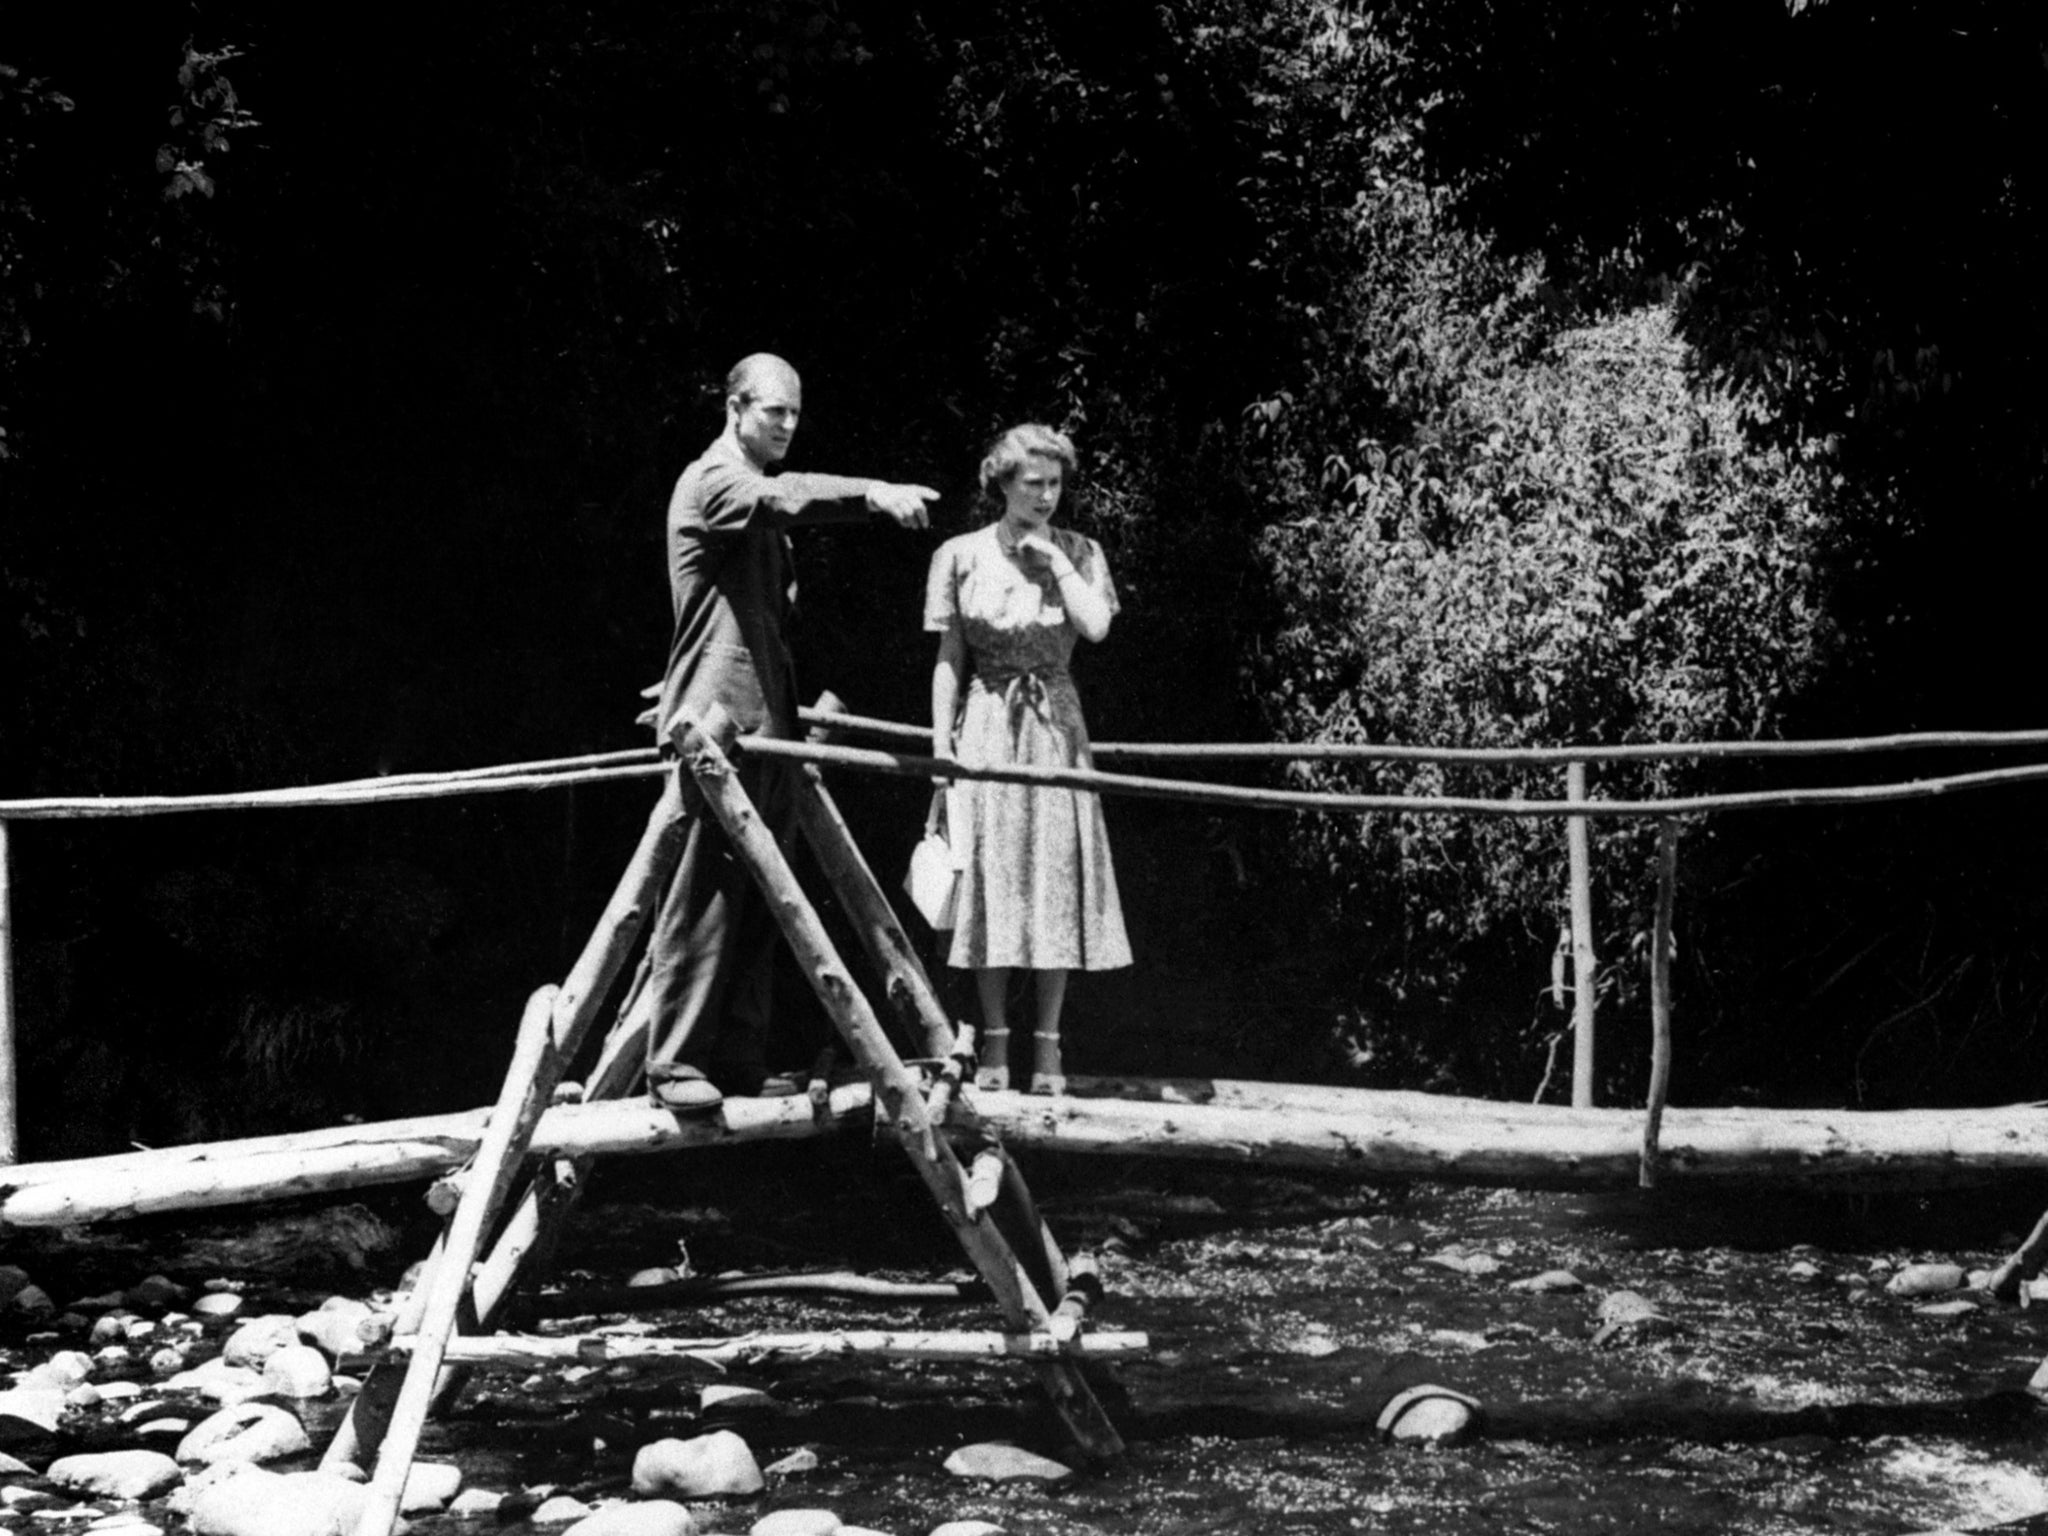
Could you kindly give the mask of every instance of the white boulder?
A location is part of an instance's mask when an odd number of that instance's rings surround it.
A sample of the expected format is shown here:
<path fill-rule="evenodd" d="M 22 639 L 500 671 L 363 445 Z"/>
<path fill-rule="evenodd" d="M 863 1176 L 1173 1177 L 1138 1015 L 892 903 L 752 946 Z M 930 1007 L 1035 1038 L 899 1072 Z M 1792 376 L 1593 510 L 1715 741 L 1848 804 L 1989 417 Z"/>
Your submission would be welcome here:
<path fill-rule="evenodd" d="M 663 1439 L 641 1447 L 635 1458 L 632 1480 L 634 1494 L 644 1497 L 694 1498 L 745 1495 L 760 1492 L 766 1482 L 750 1449 L 740 1435 L 720 1430 L 686 1440 Z"/>
<path fill-rule="evenodd" d="M 178 1462 L 210 1464 L 225 1461 L 266 1462 L 302 1452 L 310 1447 L 310 1440 L 299 1420 L 287 1410 L 270 1403 L 246 1402 L 219 1411 L 193 1428 L 179 1443 L 176 1453 Z"/>
<path fill-rule="evenodd" d="M 955 1476 L 1001 1481 L 1020 1479 L 1055 1481 L 1072 1476 L 1072 1469 L 1058 1462 L 1005 1443 L 978 1443 L 960 1447 L 945 1460 L 944 1469 Z"/>
<path fill-rule="evenodd" d="M 332 1371 L 326 1356 L 318 1349 L 306 1344 L 294 1344 L 272 1353 L 263 1365 L 263 1379 L 267 1390 L 281 1396 L 297 1399 L 319 1398 L 328 1394 L 332 1386 Z"/>
<path fill-rule="evenodd" d="M 564 1532 L 562 1536 L 697 1536 L 698 1527 L 694 1517 L 684 1505 L 668 1500 L 635 1501 L 601 1505 Z"/>
<path fill-rule="evenodd" d="M 177 1463 L 169 1456 L 150 1450 L 126 1450 L 65 1456 L 51 1463 L 45 1474 L 52 1484 L 72 1494 L 137 1502 L 152 1498 L 179 1483 L 183 1475 Z"/>
<path fill-rule="evenodd" d="M 323 1472 L 274 1473 L 259 1467 L 243 1465 L 215 1469 L 214 1474 L 196 1481 L 183 1503 L 192 1536 L 354 1536 L 368 1493 L 364 1487 Z"/>

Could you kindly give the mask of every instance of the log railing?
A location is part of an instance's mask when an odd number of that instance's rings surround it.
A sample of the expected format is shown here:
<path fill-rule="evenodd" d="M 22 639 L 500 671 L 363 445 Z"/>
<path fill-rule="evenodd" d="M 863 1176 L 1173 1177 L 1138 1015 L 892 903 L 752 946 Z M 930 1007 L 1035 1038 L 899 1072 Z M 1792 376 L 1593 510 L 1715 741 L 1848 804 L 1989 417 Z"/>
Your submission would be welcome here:
<path fill-rule="evenodd" d="M 1955 750 L 2018 750 L 2048 746 L 2048 730 L 1923 732 L 1797 741 L 1738 741 L 1510 748 L 1454 748 L 1367 743 L 1094 743 L 1098 761 L 1237 763 L 1360 761 L 1566 767 L 1566 794 L 1557 799 L 1342 794 L 1196 782 L 1097 769 L 969 768 L 917 754 L 807 742 L 748 739 L 745 749 L 805 763 L 921 780 L 935 775 L 1055 786 L 1221 807 L 1328 814 L 1395 812 L 1564 819 L 1582 829 L 1591 818 L 1675 818 L 1756 810 L 1894 803 L 2048 782 L 2048 762 L 1864 784 L 1802 787 L 1649 800 L 1601 799 L 1583 789 L 1584 765 L 1700 759 L 1812 759 Z M 349 806 L 546 790 L 662 776 L 670 771 L 652 749 L 633 749 L 455 771 L 416 773 L 265 790 L 178 796 L 75 796 L 0 799 L 0 1164 L 18 1160 L 12 823 L 49 820 L 115 819 L 212 811 L 278 810 Z M 1574 1104 L 1590 1104 L 1592 957 L 1589 944 L 1589 874 L 1581 864 L 1570 881 L 1574 950 L 1582 956 L 1573 987 L 1582 1000 L 1575 1014 Z M 807 708 L 806 722 L 910 742 L 929 741 L 927 728 L 891 721 Z M 931 1018 L 931 1003 L 900 980 L 891 985 L 899 1011 Z M 1661 994 L 1668 1078 L 1668 971 Z M 1654 1177 L 1654 1146 L 1645 1145 L 1645 1178 Z"/>
<path fill-rule="evenodd" d="M 1055 1409 L 1078 1444 L 1097 1457 L 1117 1455 L 1123 1443 L 1077 1368 L 1089 1296 L 1039 1216 L 999 1130 L 973 1106 L 955 1106 L 958 1062 L 925 1083 L 899 1057 L 732 771 L 730 750 L 789 761 L 800 825 L 881 973 L 898 1022 L 931 1056 L 948 1063 L 960 1044 L 891 906 L 826 793 L 819 769 L 831 765 L 891 776 L 1022 783 L 1206 804 L 1326 813 L 1393 811 L 1567 818 L 1575 1011 L 1574 1112 L 1591 1111 L 1594 995 L 1589 828 L 1592 816 L 1655 816 L 1659 822 L 1656 920 L 1651 963 L 1653 1067 L 1647 1114 L 1633 1162 L 1639 1183 L 1731 1158 L 1706 1152 L 1690 1116 L 1663 1127 L 1670 1062 L 1670 960 L 1679 816 L 1799 805 L 1884 803 L 2048 780 L 2048 763 L 1895 782 L 1636 801 L 1593 799 L 1586 763 L 1698 756 L 1812 756 L 1944 747 L 2048 745 L 2048 731 L 1864 738 L 1830 743 L 1722 743 L 1672 747 L 1477 751 L 1334 744 L 1303 746 L 1102 745 L 1097 754 L 1187 760 L 1396 759 L 1565 765 L 1562 800 L 1357 795 L 1213 784 L 1090 769 L 975 768 L 925 755 L 764 738 L 736 742 L 716 711 L 712 720 L 673 722 L 682 772 L 639 751 L 241 795 L 0 801 L 0 1160 L 16 1162 L 11 822 L 416 800 L 664 775 L 668 787 L 626 877 L 569 978 L 533 994 L 499 1103 L 482 1123 L 443 1206 L 449 1222 L 397 1344 L 406 1354 L 404 1375 L 368 1391 L 329 1450 L 330 1459 L 378 1453 L 358 1536 L 388 1536 L 419 1438 L 450 1367 L 519 1355 L 528 1343 L 459 1339 L 458 1314 L 484 1322 L 528 1255 L 548 1242 L 548 1211 L 573 1198 L 575 1157 L 548 1158 L 540 1128 L 558 1082 L 622 973 L 680 844 L 679 795 L 717 822 L 761 888 L 840 1035 L 866 1074 L 869 1113 L 908 1154 L 1002 1312 L 1006 1332 L 981 1336 L 836 1335 L 838 1348 L 917 1357 L 929 1350 L 1034 1358 Z M 1432 1129 L 1363 1124 L 1353 1104 L 1325 1119 L 1299 1102 L 1283 1117 L 1220 1105 L 1197 1116 L 1232 1121 L 1203 1131 L 1205 1155 L 1217 1141 L 1276 1162 L 1288 1156 L 1402 1164 L 1409 1176 L 1476 1171 L 1476 1160 L 1507 1153 L 1494 1176 L 1534 1184 L 1560 1164 L 1582 1171 L 1598 1158 L 1599 1131 L 1529 1166 L 1526 1128 L 1480 1124 L 1502 1111 L 1487 1106 L 1450 1125 L 1437 1100 L 1425 1116 Z M 1190 1111 L 1177 1105 L 1149 1125 L 1150 1107 L 1073 1099 L 1034 1109 L 1011 1139 L 1075 1146 L 1096 1138 L 1157 1155 L 1187 1133 Z M 1963 1150 L 1952 1115 L 1930 1160 L 1937 1179 L 1981 1158 L 2025 1165 L 2041 1157 L 2001 1115 L 1988 1149 Z M 641 1035 L 634 994 L 622 1006 L 591 1080 L 602 1098 L 625 1091 Z M 81 1197 L 60 1172 L 20 1170 L 0 1197 L 23 1196 L 77 1220 Z M 1816 1144 L 1772 1147 L 1765 1162 L 1843 1167 L 1842 1125 L 1826 1123 Z M 815 1345 L 805 1340 L 684 1341 L 668 1352 L 687 1358 Z M 304 1188 L 303 1146 L 279 1167 L 258 1161 L 226 1185 L 245 1192 L 284 1170 Z M 486 1263 L 475 1264 L 525 1165 L 542 1160 Z M 88 1186 L 114 1184 L 130 1213 L 150 1199 L 104 1161 L 83 1176 Z M 810 712 L 819 723 L 918 738 L 917 728 Z M 803 1125 L 829 1124 L 832 1095 L 821 1064 Z M 339 1161 L 350 1171 L 405 1162 L 406 1152 L 378 1161 L 344 1140 Z M 206 1203 L 174 1180 L 166 1208 Z"/>

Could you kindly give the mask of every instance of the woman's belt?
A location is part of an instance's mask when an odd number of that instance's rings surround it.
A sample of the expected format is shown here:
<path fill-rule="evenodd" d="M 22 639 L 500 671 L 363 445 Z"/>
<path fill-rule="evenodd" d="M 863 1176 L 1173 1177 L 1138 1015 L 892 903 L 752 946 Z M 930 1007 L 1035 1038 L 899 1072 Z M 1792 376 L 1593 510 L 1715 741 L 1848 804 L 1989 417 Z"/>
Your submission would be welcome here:
<path fill-rule="evenodd" d="M 976 671 L 971 684 L 1000 695 L 1013 720 L 1027 708 L 1049 725 L 1054 723 L 1053 688 L 1059 685 L 1070 685 L 1070 675 L 1064 666 L 1047 666 L 1009 671 Z"/>

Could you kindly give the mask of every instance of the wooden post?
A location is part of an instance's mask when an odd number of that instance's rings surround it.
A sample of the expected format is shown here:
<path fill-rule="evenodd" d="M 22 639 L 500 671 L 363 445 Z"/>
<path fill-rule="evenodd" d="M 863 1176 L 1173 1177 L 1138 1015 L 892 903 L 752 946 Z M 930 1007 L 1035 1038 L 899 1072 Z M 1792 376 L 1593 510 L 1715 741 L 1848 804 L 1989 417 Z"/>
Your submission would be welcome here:
<path fill-rule="evenodd" d="M 959 1242 L 987 1281 L 1012 1331 L 1038 1334 L 1046 1329 L 1050 1310 L 1000 1231 L 967 1209 L 965 1172 L 928 1117 L 920 1085 L 897 1056 L 872 1009 L 844 967 L 776 841 L 740 788 L 721 742 L 731 740 L 732 723 L 716 705 L 703 723 L 684 710 L 675 724 L 683 761 L 694 775 L 706 806 L 752 871 L 817 996 L 873 1084 L 876 1116 L 895 1130 Z M 1053 1406 L 1081 1449 L 1098 1458 L 1120 1455 L 1125 1445 L 1076 1365 L 1057 1360 L 1039 1367 Z"/>
<path fill-rule="evenodd" d="M 10 828 L 7 820 L 0 817 L 0 1164 L 13 1165 L 19 1158 L 17 1043 L 14 976 Z"/>
<path fill-rule="evenodd" d="M 1675 820 L 1665 819 L 1658 824 L 1658 882 L 1650 962 L 1652 1036 L 1652 1055 L 1639 1183 L 1642 1189 L 1654 1188 L 1657 1180 L 1658 1144 L 1669 1081 L 1671 1058 L 1671 972 L 1676 864 L 1679 829 Z"/>
<path fill-rule="evenodd" d="M 1576 814 L 1567 819 L 1573 949 L 1574 1045 L 1573 1108 L 1589 1108 L 1594 1105 L 1595 1027 L 1597 965 L 1594 943 L 1588 818 Z M 1574 761 L 1567 766 L 1567 800 L 1581 802 L 1587 798 L 1587 775 L 1585 763 Z"/>
<path fill-rule="evenodd" d="M 555 1081 L 560 1075 L 555 1043 L 557 989 L 548 985 L 534 992 L 522 1020 L 512 1062 L 458 1208 L 446 1232 L 439 1256 L 422 1285 L 425 1301 L 407 1369 L 376 1459 L 376 1468 L 354 1536 L 390 1536 L 439 1379 L 448 1344 L 470 1284 L 471 1266 L 490 1222 L 508 1194 L 522 1154 L 549 1099 L 552 1085 L 542 1086 L 553 1061 Z"/>

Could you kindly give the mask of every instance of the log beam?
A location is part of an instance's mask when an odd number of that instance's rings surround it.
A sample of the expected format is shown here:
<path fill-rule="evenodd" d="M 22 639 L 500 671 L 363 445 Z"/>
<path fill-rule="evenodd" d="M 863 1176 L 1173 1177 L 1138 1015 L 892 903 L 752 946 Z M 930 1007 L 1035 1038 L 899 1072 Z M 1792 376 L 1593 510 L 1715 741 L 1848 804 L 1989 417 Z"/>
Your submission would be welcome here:
<path fill-rule="evenodd" d="M 1014 1333 L 855 1330 L 835 1332 L 764 1333 L 724 1338 L 687 1339 L 601 1335 L 542 1337 L 519 1335 L 477 1335 L 450 1339 L 445 1358 L 467 1365 L 501 1365 L 526 1368 L 582 1364 L 664 1361 L 716 1365 L 755 1364 L 778 1359 L 806 1361 L 833 1356 L 860 1356 L 927 1361 L 1026 1360 L 1055 1361 L 1077 1355 L 1086 1358 L 1127 1358 L 1149 1351 L 1149 1336 L 1143 1332 L 1100 1331 L 1064 1341 L 1049 1332 Z"/>
<path fill-rule="evenodd" d="M 1058 1098 L 970 1089 L 981 1123 L 1011 1147 L 1082 1154 L 1224 1161 L 1346 1175 L 1367 1182 L 1398 1179 L 1537 1189 L 1619 1189 L 1637 1183 L 1641 1150 L 1641 1112 L 1628 1109 L 1579 1110 L 1409 1092 L 1261 1084 L 1241 1081 L 1070 1078 L 1070 1095 Z M 1961 1189 L 2048 1174 L 2048 1107 L 2030 1103 L 1997 1108 L 1881 1111 L 1674 1107 L 1665 1111 L 1660 1139 L 1660 1183 L 1674 1187 L 1788 1186 L 1841 1191 Z M 432 1179 L 468 1161 L 481 1137 L 485 1111 L 248 1141 L 0 1169 L 0 1228 L 76 1225 Z M 559 1106 L 543 1113 L 530 1153 L 547 1157 L 631 1156 L 831 1134 L 836 1123 L 864 1124 L 872 1097 L 864 1081 L 831 1089 L 831 1123 L 818 1123 L 806 1098 L 728 1099 L 720 1116 L 687 1120 L 630 1099 Z"/>

